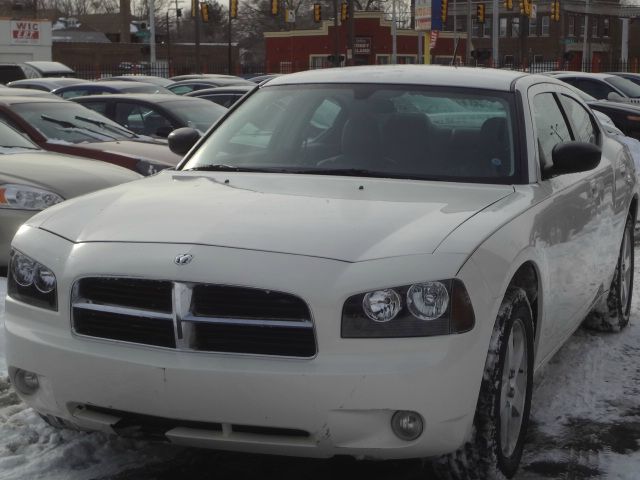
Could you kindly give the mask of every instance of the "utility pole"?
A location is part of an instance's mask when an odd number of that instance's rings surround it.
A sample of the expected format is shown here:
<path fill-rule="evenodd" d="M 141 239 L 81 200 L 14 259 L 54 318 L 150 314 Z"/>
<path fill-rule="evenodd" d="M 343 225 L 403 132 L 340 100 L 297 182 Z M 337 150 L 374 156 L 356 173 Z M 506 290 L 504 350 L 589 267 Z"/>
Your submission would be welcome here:
<path fill-rule="evenodd" d="M 167 64 L 169 76 L 171 76 L 171 46 L 170 27 L 169 12 L 167 9 L 166 16 L 166 23 L 167 45 Z"/>
<path fill-rule="evenodd" d="M 334 66 L 340 66 L 339 53 L 339 18 L 340 12 L 338 6 L 338 0 L 333 0 L 334 12 Z"/>
<path fill-rule="evenodd" d="M 493 0 L 492 10 L 492 52 L 493 66 L 497 68 L 500 65 L 499 58 L 499 0 Z"/>
<path fill-rule="evenodd" d="M 150 35 L 149 39 L 150 51 L 150 60 L 151 68 L 154 68 L 154 64 L 156 63 L 156 49 L 155 26 L 155 7 L 154 0 L 148 0 L 149 10 L 149 25 Z"/>
<path fill-rule="evenodd" d="M 391 64 L 397 64 L 397 29 L 396 6 L 396 0 L 392 0 L 392 51 Z"/>
<path fill-rule="evenodd" d="M 467 27 L 467 37 L 465 53 L 465 65 L 469 65 L 471 58 L 471 50 L 473 49 L 472 38 L 472 29 L 473 31 L 472 22 L 472 0 L 467 0 L 467 23 L 466 21 Z"/>
<path fill-rule="evenodd" d="M 193 12 L 195 19 L 195 53 L 196 57 L 195 61 L 196 71 L 197 73 L 201 73 L 200 57 L 200 15 L 201 17 L 200 8 L 200 4 L 199 0 L 192 0 L 192 8 L 195 8 L 195 12 Z"/>
<path fill-rule="evenodd" d="M 231 2 L 233 0 L 229 0 L 228 5 L 229 9 L 228 16 L 228 49 L 227 47 L 228 53 L 227 72 L 230 76 L 232 73 L 232 15 L 231 11 L 232 7 Z"/>
<path fill-rule="evenodd" d="M 585 8 L 584 31 L 583 43 L 582 58 L 582 71 L 587 71 L 588 60 L 589 50 L 588 46 L 589 22 L 589 0 L 585 0 Z"/>
<path fill-rule="evenodd" d="M 180 8 L 179 5 L 179 0 L 175 0 L 176 20 L 176 37 L 179 42 L 180 36 L 180 19 L 178 15 L 178 12 Z"/>
<path fill-rule="evenodd" d="M 352 0 L 348 0 L 348 10 L 349 14 L 348 21 L 348 34 L 347 57 L 347 65 L 351 66 L 355 64 L 354 52 L 355 32 L 355 25 L 354 16 L 355 18 L 354 1 Z"/>

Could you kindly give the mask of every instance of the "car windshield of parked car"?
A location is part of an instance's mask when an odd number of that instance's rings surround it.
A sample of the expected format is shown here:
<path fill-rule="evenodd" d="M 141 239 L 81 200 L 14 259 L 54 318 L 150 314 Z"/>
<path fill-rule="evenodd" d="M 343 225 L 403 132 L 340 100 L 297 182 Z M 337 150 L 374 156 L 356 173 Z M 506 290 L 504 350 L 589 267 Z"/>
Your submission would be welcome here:
<path fill-rule="evenodd" d="M 104 141 L 124 140 L 136 138 L 135 134 L 105 117 L 96 113 L 91 110 L 73 102 L 35 102 L 31 103 L 17 103 L 12 106 L 13 111 L 19 115 L 28 123 L 35 128 L 50 141 L 69 143 L 99 142 Z"/>
<path fill-rule="evenodd" d="M 519 174 L 515 145 L 513 97 L 510 93 L 445 87 L 425 87 L 412 85 L 326 84 L 266 86 L 251 96 L 217 127 L 182 169 L 255 171 L 404 178 L 499 183 L 514 183 Z"/>
<path fill-rule="evenodd" d="M 0 154 L 6 154 L 23 152 L 26 150 L 39 150 L 40 148 L 15 130 L 4 123 L 0 121 Z"/>
<path fill-rule="evenodd" d="M 196 129 L 204 133 L 223 115 L 227 112 L 227 108 L 205 100 L 195 101 L 184 101 L 168 102 L 163 105 L 188 126 Z"/>
<path fill-rule="evenodd" d="M 629 80 L 625 78 L 615 76 L 607 77 L 607 82 L 614 86 L 624 93 L 627 97 L 636 98 L 640 98 L 640 86 Z"/>

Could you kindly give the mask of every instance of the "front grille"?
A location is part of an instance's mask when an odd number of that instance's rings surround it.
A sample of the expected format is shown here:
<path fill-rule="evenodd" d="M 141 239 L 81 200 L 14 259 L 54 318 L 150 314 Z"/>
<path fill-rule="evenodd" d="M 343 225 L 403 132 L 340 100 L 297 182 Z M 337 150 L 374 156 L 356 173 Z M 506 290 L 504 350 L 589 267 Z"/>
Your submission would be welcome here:
<path fill-rule="evenodd" d="M 99 277 L 95 278 L 86 278 L 78 283 L 78 296 L 89 299 L 94 303 L 144 309 L 168 313 L 172 312 L 172 283 L 167 281 L 160 281 L 123 278 Z"/>
<path fill-rule="evenodd" d="M 309 318 L 309 312 L 305 303 L 297 297 L 283 293 L 264 290 L 215 285 L 198 285 L 193 288 L 192 308 L 194 316 L 205 316 L 239 318 L 265 319 L 303 321 Z"/>
<path fill-rule="evenodd" d="M 76 333 L 89 336 L 122 341 L 172 348 L 176 347 L 173 323 L 170 319 L 166 320 L 123 314 L 117 314 L 107 311 L 98 311 L 78 306 L 73 309 L 74 324 Z"/>
<path fill-rule="evenodd" d="M 79 335 L 110 340 L 190 351 L 237 353 L 308 358 L 317 353 L 315 334 L 309 309 L 303 300 L 293 295 L 261 289 L 140 279 L 99 277 L 81 279 L 73 286 L 72 317 L 74 332 Z"/>
<path fill-rule="evenodd" d="M 306 328 L 289 328 L 265 326 L 249 326 L 222 324 L 197 323 L 195 327 L 196 349 L 207 351 L 232 352 L 242 351 L 246 353 L 269 355 L 278 355 L 298 357 L 309 357 L 315 355 L 315 343 L 312 329 Z"/>

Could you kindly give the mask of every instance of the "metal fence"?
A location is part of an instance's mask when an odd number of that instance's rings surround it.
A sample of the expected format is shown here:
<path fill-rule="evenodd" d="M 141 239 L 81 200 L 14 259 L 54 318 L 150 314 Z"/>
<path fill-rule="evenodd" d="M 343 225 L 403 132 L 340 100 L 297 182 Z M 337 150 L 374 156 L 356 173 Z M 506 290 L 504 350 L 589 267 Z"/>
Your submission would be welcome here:
<path fill-rule="evenodd" d="M 164 62 L 148 63 L 142 63 L 122 62 L 118 64 L 83 64 L 69 65 L 76 73 L 76 77 L 90 80 L 130 74 L 140 74 L 157 76 L 167 78 L 178 75 L 195 73 L 216 74 L 229 74 L 243 76 L 248 76 L 266 73 L 263 65 L 242 65 L 232 66 L 231 72 L 229 72 L 228 64 L 215 64 L 202 62 L 199 71 L 194 64 L 185 63 L 181 64 L 172 63 L 169 65 L 165 60 Z"/>
<path fill-rule="evenodd" d="M 254 75 L 266 73 L 290 73 L 312 69 L 333 67 L 332 62 L 323 62 L 319 64 L 310 65 L 305 62 L 282 62 L 274 68 L 267 69 L 263 64 L 240 64 L 233 66 L 230 73 L 227 64 L 201 63 L 199 73 L 194 64 L 184 63 L 180 64 L 174 63 L 169 64 L 165 62 L 147 63 L 138 63 L 122 62 L 118 64 L 98 65 L 69 65 L 75 70 L 77 78 L 96 79 L 126 74 L 141 74 L 158 76 L 167 78 L 172 76 L 193 73 L 229 74 L 248 77 Z M 519 63 L 507 62 L 495 66 L 490 60 L 482 61 L 471 60 L 466 66 L 508 69 L 526 72 L 539 73 L 551 71 L 618 72 L 640 72 L 640 62 L 636 59 L 628 62 L 614 61 L 582 62 L 574 60 L 566 60 L 535 62 L 523 62 Z M 434 58 L 436 64 L 447 65 L 451 64 L 450 60 Z M 465 63 L 458 59 L 455 65 L 464 67 Z"/>

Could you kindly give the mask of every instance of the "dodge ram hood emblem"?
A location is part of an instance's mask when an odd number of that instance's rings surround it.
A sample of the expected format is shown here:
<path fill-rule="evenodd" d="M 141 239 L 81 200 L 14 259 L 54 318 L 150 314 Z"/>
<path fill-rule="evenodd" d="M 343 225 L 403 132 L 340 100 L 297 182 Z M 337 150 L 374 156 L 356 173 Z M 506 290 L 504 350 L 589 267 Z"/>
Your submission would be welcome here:
<path fill-rule="evenodd" d="M 193 255 L 189 254 L 181 254 L 177 256 L 176 256 L 174 260 L 174 263 L 178 265 L 184 265 L 188 264 L 192 261 L 193 257 Z"/>

